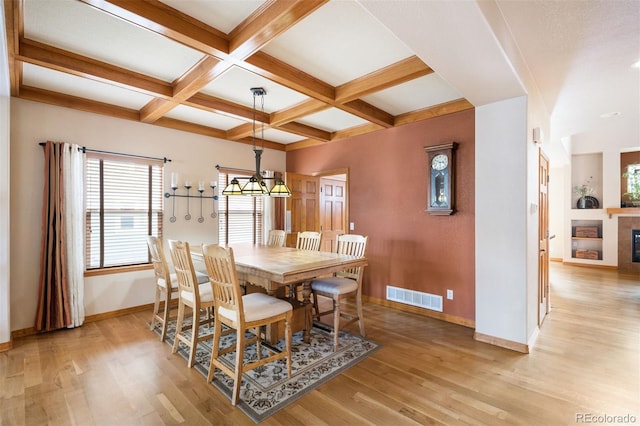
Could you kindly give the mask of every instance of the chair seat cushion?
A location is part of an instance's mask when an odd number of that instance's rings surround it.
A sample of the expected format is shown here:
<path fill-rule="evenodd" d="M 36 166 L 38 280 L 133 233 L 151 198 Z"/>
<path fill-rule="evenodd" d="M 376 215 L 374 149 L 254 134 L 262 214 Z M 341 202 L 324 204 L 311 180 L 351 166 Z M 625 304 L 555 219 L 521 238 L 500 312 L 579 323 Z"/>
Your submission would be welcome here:
<path fill-rule="evenodd" d="M 199 285 L 200 284 L 209 283 L 210 280 L 207 274 L 202 272 L 196 271 L 196 277 Z"/>
<path fill-rule="evenodd" d="M 250 293 L 242 297 L 244 309 L 245 321 L 250 322 L 261 320 L 287 312 L 292 310 L 292 306 L 289 302 L 261 293 Z M 222 316 L 236 322 L 238 321 L 235 311 L 220 307 L 217 312 Z"/>
<path fill-rule="evenodd" d="M 207 274 L 200 272 L 196 271 L 196 276 L 199 284 L 209 283 L 209 278 Z M 171 286 L 172 290 L 177 290 L 178 288 L 177 276 L 174 272 L 170 274 Z M 166 289 L 166 281 L 162 278 L 157 278 L 157 285 L 165 289 Z"/>
<path fill-rule="evenodd" d="M 327 277 L 313 280 L 311 283 L 312 290 L 317 292 L 335 295 L 345 294 L 355 292 L 358 287 L 357 281 L 348 278 L 340 277 Z"/>
<path fill-rule="evenodd" d="M 198 285 L 200 296 L 200 303 L 207 302 L 212 302 L 213 298 L 212 287 L 208 281 L 207 283 Z M 193 293 L 186 291 L 182 291 L 181 296 L 184 300 L 192 304 L 194 303 L 194 297 Z"/>

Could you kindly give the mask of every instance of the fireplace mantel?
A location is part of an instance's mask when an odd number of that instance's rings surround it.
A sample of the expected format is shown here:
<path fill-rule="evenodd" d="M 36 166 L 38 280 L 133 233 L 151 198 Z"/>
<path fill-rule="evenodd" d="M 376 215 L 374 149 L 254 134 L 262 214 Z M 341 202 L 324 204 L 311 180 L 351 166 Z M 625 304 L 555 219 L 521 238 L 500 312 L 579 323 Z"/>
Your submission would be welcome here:
<path fill-rule="evenodd" d="M 607 208 L 606 211 L 610 218 L 614 215 L 618 214 L 621 215 L 640 216 L 640 207 L 627 207 L 625 208 Z"/>

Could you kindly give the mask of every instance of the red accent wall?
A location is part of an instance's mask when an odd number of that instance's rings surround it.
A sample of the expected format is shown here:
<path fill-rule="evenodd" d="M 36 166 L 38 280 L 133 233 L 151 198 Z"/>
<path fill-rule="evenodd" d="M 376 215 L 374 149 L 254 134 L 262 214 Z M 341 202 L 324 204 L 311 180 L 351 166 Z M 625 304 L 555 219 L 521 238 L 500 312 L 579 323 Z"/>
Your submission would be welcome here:
<path fill-rule="evenodd" d="M 343 168 L 349 168 L 349 222 L 355 223 L 355 233 L 369 236 L 367 251 L 369 265 L 365 273 L 363 294 L 379 299 L 386 299 L 386 285 L 443 295 L 443 313 L 475 321 L 475 279 L 474 206 L 475 112 L 470 110 L 355 137 L 335 143 L 287 152 L 287 171 L 305 174 Z M 456 155 L 456 212 L 450 216 L 433 216 L 426 213 L 427 181 L 427 156 L 423 147 L 452 141 L 459 143 Z M 446 289 L 454 290 L 454 300 L 446 300 Z"/>

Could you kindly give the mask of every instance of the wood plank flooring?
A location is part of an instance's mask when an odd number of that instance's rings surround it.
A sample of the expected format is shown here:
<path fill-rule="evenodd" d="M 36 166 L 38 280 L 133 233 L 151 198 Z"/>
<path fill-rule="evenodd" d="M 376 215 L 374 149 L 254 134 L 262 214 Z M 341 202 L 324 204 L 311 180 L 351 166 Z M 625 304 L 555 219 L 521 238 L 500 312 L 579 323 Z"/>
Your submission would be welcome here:
<path fill-rule="evenodd" d="M 547 317 L 531 354 L 525 355 L 472 340 L 472 329 L 371 304 L 365 305 L 367 337 L 384 345 L 381 350 L 261 423 L 265 425 L 387 425 L 437 424 L 458 425 L 563 425 L 585 423 L 589 416 L 628 416 L 640 423 L 640 277 L 604 270 L 551 264 L 551 314 Z M 218 425 L 250 425 L 254 423 L 209 384 L 179 356 L 171 354 L 170 348 L 145 327 L 151 312 L 142 312 L 86 324 L 79 328 L 17 339 L 12 350 L 0 354 L 0 425 Z"/>

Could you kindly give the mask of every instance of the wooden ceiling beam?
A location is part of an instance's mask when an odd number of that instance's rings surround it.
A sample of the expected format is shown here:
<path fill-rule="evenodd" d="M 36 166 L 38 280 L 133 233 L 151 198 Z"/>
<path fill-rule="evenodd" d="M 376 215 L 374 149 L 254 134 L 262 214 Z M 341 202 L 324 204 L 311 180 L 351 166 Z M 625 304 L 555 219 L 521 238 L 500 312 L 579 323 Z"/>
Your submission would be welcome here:
<path fill-rule="evenodd" d="M 197 93 L 203 87 L 219 75 L 226 71 L 230 65 L 215 58 L 210 56 L 206 56 L 196 65 L 173 84 L 173 95 L 172 99 L 168 100 L 157 98 L 151 101 L 141 109 L 140 114 L 141 121 L 147 123 L 151 123 L 163 116 L 171 110 Z"/>
<path fill-rule="evenodd" d="M 320 129 L 297 122 L 289 122 L 278 127 L 279 129 L 302 136 L 321 141 L 327 142 L 331 140 L 331 133 Z"/>
<path fill-rule="evenodd" d="M 324 142 L 310 139 L 306 139 L 301 141 L 300 141 L 285 145 L 285 152 L 289 152 L 310 147 L 327 144 Z"/>
<path fill-rule="evenodd" d="M 335 94 L 334 87 L 261 51 L 259 51 L 247 58 L 240 66 L 245 69 L 275 82 L 312 98 L 320 100 L 324 102 L 333 102 Z"/>
<path fill-rule="evenodd" d="M 139 121 L 139 111 L 109 104 L 95 101 L 38 88 L 26 86 L 22 86 L 20 93 L 20 98 L 48 104 L 109 116 L 117 118 L 135 121 Z"/>
<path fill-rule="evenodd" d="M 184 103 L 185 105 L 212 112 L 246 119 L 253 120 L 254 114 L 253 108 L 231 102 L 227 100 L 208 95 L 202 93 L 198 93 L 191 97 L 186 101 Z M 262 122 L 269 122 L 268 114 L 256 110 L 256 120 Z"/>
<path fill-rule="evenodd" d="M 394 127 L 394 117 L 390 114 L 360 99 L 357 99 L 343 104 L 336 104 L 336 107 L 359 117 L 365 120 L 387 128 Z"/>
<path fill-rule="evenodd" d="M 474 107 L 470 102 L 465 99 L 455 100 L 430 107 L 396 116 L 395 121 L 395 126 L 400 126 L 418 121 L 432 118 L 466 110 L 473 109 Z"/>
<path fill-rule="evenodd" d="M 85 3 L 119 18 L 166 37 L 204 53 L 222 58 L 227 57 L 229 52 L 229 43 L 225 34 L 211 27 L 156 0 L 137 1 L 125 0 L 80 0 Z"/>
<path fill-rule="evenodd" d="M 372 123 L 368 123 L 358 126 L 356 126 L 334 132 L 332 136 L 332 142 L 351 137 L 369 133 L 379 130 L 383 129 L 385 127 Z"/>
<path fill-rule="evenodd" d="M 10 92 L 12 96 L 19 96 L 22 82 L 22 62 L 16 59 L 19 52 L 19 40 L 23 37 L 24 31 L 24 24 L 23 20 L 24 12 L 24 5 L 22 1 L 14 1 L 4 0 L 4 13 L 6 32 L 7 44 L 8 62 L 10 85 Z"/>
<path fill-rule="evenodd" d="M 236 141 L 253 135 L 253 123 L 245 123 L 230 129 L 226 133 L 228 139 Z"/>
<path fill-rule="evenodd" d="M 128 89 L 132 88 L 151 95 L 168 98 L 173 95 L 172 85 L 161 80 L 102 62 L 32 40 L 24 39 L 20 43 L 20 53 L 18 57 L 22 61 L 78 76 L 111 84 L 115 83 Z"/>
<path fill-rule="evenodd" d="M 335 90 L 336 102 L 343 103 L 351 101 L 362 97 L 408 81 L 433 73 L 432 69 L 416 56 L 412 56 L 407 58 L 376 71 L 336 87 Z"/>
<path fill-rule="evenodd" d="M 166 117 L 162 117 L 153 123 L 154 124 L 163 127 L 189 132 L 222 139 L 226 139 L 226 132 L 222 130 L 198 124 L 170 118 Z"/>
<path fill-rule="evenodd" d="M 323 111 L 331 106 L 323 102 L 315 99 L 310 99 L 290 108 L 272 113 L 270 122 L 272 126 L 277 126 L 282 125 L 288 122 L 294 121 L 299 118 L 318 112 Z"/>
<path fill-rule="evenodd" d="M 260 49 L 277 36 L 291 27 L 321 6 L 329 1 L 327 0 L 269 0 L 229 33 L 229 53 L 239 59 L 244 59 Z"/>

